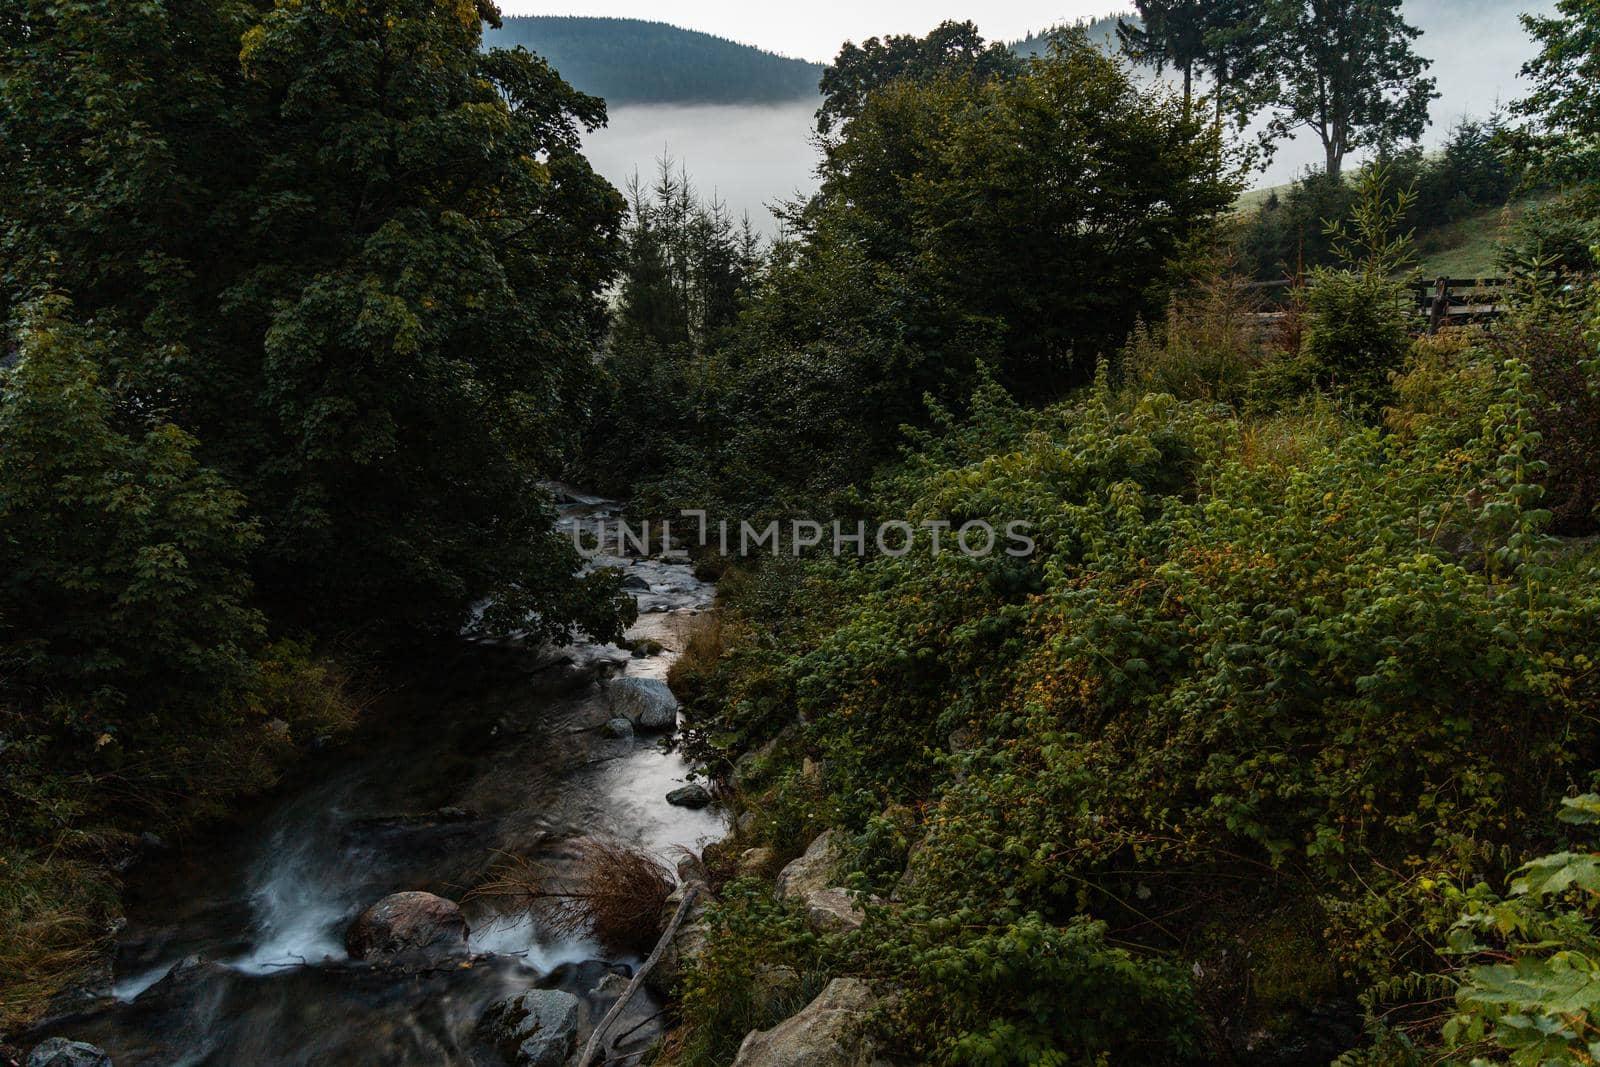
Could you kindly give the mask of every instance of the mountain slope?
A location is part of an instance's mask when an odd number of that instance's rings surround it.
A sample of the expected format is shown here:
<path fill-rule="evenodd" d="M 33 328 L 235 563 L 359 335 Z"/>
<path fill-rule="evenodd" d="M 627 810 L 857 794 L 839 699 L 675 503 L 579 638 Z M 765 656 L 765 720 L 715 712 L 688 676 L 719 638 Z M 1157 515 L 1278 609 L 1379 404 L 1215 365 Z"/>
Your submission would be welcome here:
<path fill-rule="evenodd" d="M 1138 23 L 1138 18 L 1132 15 L 1117 15 L 1113 14 L 1096 18 L 1079 20 L 1074 24 L 1086 29 L 1091 42 L 1110 52 L 1118 51 L 1117 24 L 1120 19 Z M 1010 49 L 1019 56 L 1030 57 L 1044 55 L 1048 41 L 1048 32 L 1039 32 L 1009 45 Z"/>
<path fill-rule="evenodd" d="M 650 103 L 754 103 L 793 100 L 815 95 L 823 66 L 786 57 L 708 34 L 657 22 L 622 18 L 527 16 L 505 18 L 503 30 L 485 30 L 486 47 L 522 46 L 546 58 L 574 87 L 617 104 Z"/>

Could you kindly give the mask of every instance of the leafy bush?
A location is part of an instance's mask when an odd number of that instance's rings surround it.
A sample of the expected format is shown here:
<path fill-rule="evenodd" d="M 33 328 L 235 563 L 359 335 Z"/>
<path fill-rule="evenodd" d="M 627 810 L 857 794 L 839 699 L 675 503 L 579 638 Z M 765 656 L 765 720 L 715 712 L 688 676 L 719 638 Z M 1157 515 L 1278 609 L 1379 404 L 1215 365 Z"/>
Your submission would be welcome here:
<path fill-rule="evenodd" d="M 1381 166 L 1364 171 L 1350 219 L 1330 223 L 1326 229 L 1331 251 L 1344 267 L 1313 269 L 1304 302 L 1304 326 L 1299 353 L 1266 366 L 1251 390 L 1259 402 L 1273 404 L 1310 387 L 1337 396 L 1352 414 L 1371 419 L 1389 398 L 1388 376 L 1400 370 L 1411 345 L 1409 295 L 1397 276 L 1409 266 L 1412 250 L 1410 234 L 1399 234 L 1399 226 L 1416 195 L 1404 189 L 1391 196 L 1392 172 Z"/>
<path fill-rule="evenodd" d="M 254 674 L 253 652 L 264 642 L 264 620 L 248 603 L 247 556 L 259 543 L 239 493 L 194 459 L 195 441 L 171 424 L 148 421 L 124 408 L 97 377 L 110 341 L 67 323 L 50 309 L 27 319 L 18 335 L 20 363 L 0 379 L 0 627 L 0 673 L 7 691 L 42 715 L 50 733 L 84 754 L 111 746 L 143 747 L 151 736 L 179 732 L 248 685 Z"/>
<path fill-rule="evenodd" d="M 1253 373 L 1268 356 L 1264 331 L 1255 316 L 1264 309 L 1261 301 L 1239 285 L 1230 272 L 1219 271 L 1204 280 L 1193 292 L 1174 298 L 1162 328 L 1137 327 L 1123 355 L 1123 377 L 1135 388 L 1166 393 L 1185 400 L 1215 400 L 1234 404 L 1245 400 Z"/>
<path fill-rule="evenodd" d="M 1467 880 L 1539 838 L 1517 815 L 1548 803 L 1596 753 L 1600 681 L 1588 662 L 1600 642 L 1600 603 L 1588 578 L 1553 566 L 1543 539 L 1535 419 L 1543 401 L 1522 364 L 1465 359 L 1444 340 L 1408 365 L 1390 435 L 1332 414 L 1339 399 L 1263 423 L 1167 396 L 1118 397 L 1106 387 L 1045 410 L 1021 410 L 994 384 L 980 388 L 965 419 L 940 414 L 903 463 L 883 473 L 859 505 L 869 519 L 1030 521 L 1038 549 L 1025 561 L 919 550 L 903 558 L 815 560 L 792 590 L 784 639 L 748 642 L 736 595 L 718 675 L 692 711 L 706 738 L 744 751 L 783 737 L 748 802 L 758 812 L 789 805 L 802 758 L 820 770 L 804 819 L 757 820 L 757 835 L 783 853 L 827 822 L 851 834 L 853 885 L 899 901 L 861 942 L 906 992 L 896 1032 L 932 1062 L 1013 1062 L 1104 1053 L 1151 1063 L 1177 1059 L 1203 1039 L 1214 1057 L 1243 1031 L 1299 1031 L 1310 1008 L 1386 987 L 1434 958 L 1430 937 L 1443 920 L 1419 905 L 1419 873 Z M 1127 1011 L 1085 1020 L 1017 997 L 1056 965 L 1053 982 L 1105 966 L 1126 977 Z M 1101 957 L 1087 933 L 1097 922 L 1132 954 Z M 1167 952 L 1203 968 L 1204 980 L 1181 981 L 1160 962 Z M 904 805 L 920 813 L 920 831 L 885 833 Z M 948 956 L 965 983 L 923 968 Z M 1284 965 L 1295 954 L 1317 956 L 1323 967 Z M 929 930 L 959 915 L 948 939 Z M 1021 943 L 1057 946 L 1036 959 Z"/>
<path fill-rule="evenodd" d="M 1466 961 L 1458 972 L 1457 1011 L 1444 1028 L 1445 1043 L 1459 1055 L 1470 1056 L 1473 1064 L 1504 1063 L 1529 1067 L 1593 1064 L 1597 1048 L 1597 1022 L 1600 1018 L 1600 939 L 1596 935 L 1596 901 L 1600 896 L 1600 853 L 1579 849 L 1534 858 L 1515 872 L 1505 897 L 1480 884 L 1464 891 L 1448 884 L 1440 890 L 1449 899 L 1460 902 L 1463 912 L 1448 938 L 1448 951 Z M 1600 795 L 1588 794 L 1562 800 L 1561 821 L 1586 827 L 1600 820 Z"/>

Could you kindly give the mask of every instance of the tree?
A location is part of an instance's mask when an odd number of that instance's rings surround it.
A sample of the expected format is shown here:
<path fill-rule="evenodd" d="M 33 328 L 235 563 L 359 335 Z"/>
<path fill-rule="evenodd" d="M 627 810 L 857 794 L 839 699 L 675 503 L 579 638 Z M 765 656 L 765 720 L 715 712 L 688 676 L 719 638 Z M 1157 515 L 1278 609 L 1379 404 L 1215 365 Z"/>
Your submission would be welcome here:
<path fill-rule="evenodd" d="M 30 734 L 54 735 L 81 753 L 162 733 L 189 731 L 250 681 L 264 633 L 264 619 L 251 607 L 247 561 L 259 535 L 245 516 L 244 497 L 196 459 L 196 441 L 176 426 L 130 409 L 99 377 L 113 339 L 70 322 L 59 298 L 25 309 L 17 334 L 17 365 L 0 373 L 0 704 L 31 711 Z"/>
<path fill-rule="evenodd" d="M 1272 64 L 1279 82 L 1271 95 L 1274 112 L 1267 136 L 1275 141 L 1292 135 L 1297 128 L 1313 130 L 1325 149 L 1327 175 L 1339 177 L 1348 154 L 1363 148 L 1418 140 L 1429 123 L 1429 103 L 1438 96 L 1434 79 L 1422 76 L 1432 62 L 1415 54 L 1413 43 L 1422 33 L 1404 20 L 1401 0 L 1274 0 L 1271 16 Z"/>
<path fill-rule="evenodd" d="M 731 425 L 717 483 L 725 491 L 759 497 L 794 489 L 821 494 L 849 484 L 892 451 L 902 425 L 923 425 L 930 418 L 927 397 L 956 408 L 970 398 L 983 364 L 1023 396 L 1046 396 L 1087 380 L 1099 354 L 1116 351 L 1138 318 L 1158 315 L 1171 269 L 1233 203 L 1238 186 L 1223 174 L 1221 134 L 1162 87 L 1144 89 L 1079 31 L 1058 35 L 1049 54 L 1015 78 L 978 81 L 959 71 L 923 82 L 900 78 L 870 92 L 825 155 L 822 188 L 803 213 L 802 240 L 775 263 L 729 354 L 732 378 L 722 414 Z"/>
<path fill-rule="evenodd" d="M 870 39 L 860 46 L 848 41 L 822 77 L 820 87 L 824 100 L 818 112 L 818 131 L 825 135 L 857 116 L 870 93 L 900 78 L 924 85 L 937 78 L 959 73 L 981 81 L 993 78 L 1014 78 L 1024 70 L 1024 62 L 1001 43 L 986 44 L 974 23 L 945 21 L 924 37 L 901 35 Z"/>
<path fill-rule="evenodd" d="M 1545 181 L 1581 184 L 1593 189 L 1600 170 L 1600 4 L 1593 0 L 1557 0 L 1555 16 L 1523 15 L 1523 23 L 1542 50 L 1523 67 L 1523 75 L 1533 81 L 1533 92 L 1514 105 L 1515 112 L 1531 120 L 1519 139 L 1522 150 L 1537 166 L 1539 176 Z"/>
<path fill-rule="evenodd" d="M 1216 121 L 1231 113 L 1245 123 L 1252 107 L 1252 87 L 1258 80 L 1256 73 L 1265 44 L 1266 6 L 1263 0 L 1136 0 L 1139 17 L 1137 24 L 1118 19 L 1117 34 L 1124 52 L 1137 63 L 1153 67 L 1159 74 L 1169 67 L 1182 73 L 1185 110 L 1192 109 L 1197 75 L 1209 78 Z"/>
<path fill-rule="evenodd" d="M 8 301 L 46 287 L 71 293 L 85 317 L 121 330 L 129 344 L 107 354 L 106 377 L 198 438 L 201 457 L 245 492 L 265 534 L 252 566 L 259 590 L 282 618 L 326 628 L 457 629 L 486 601 L 480 625 L 559 638 L 580 624 L 598 636 L 616 632 L 615 589 L 603 576 L 576 582 L 577 555 L 553 534 L 549 501 L 535 483 L 555 470 L 588 393 L 592 354 L 606 322 L 603 293 L 615 273 L 623 200 L 579 154 L 580 131 L 604 122 L 604 103 L 570 89 L 547 65 L 522 50 L 482 52 L 478 3 L 185 0 L 131 7 L 108 0 L 31 0 L 0 29 L 0 113 L 13 160 L 0 177 Z"/>

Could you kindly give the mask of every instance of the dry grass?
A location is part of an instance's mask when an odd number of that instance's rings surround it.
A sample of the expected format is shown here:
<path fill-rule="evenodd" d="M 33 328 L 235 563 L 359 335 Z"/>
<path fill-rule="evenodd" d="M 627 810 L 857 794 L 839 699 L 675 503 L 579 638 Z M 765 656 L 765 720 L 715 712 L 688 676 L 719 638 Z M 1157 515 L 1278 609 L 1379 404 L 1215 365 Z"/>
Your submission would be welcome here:
<path fill-rule="evenodd" d="M 496 873 L 496 878 L 474 890 L 470 896 L 511 899 L 537 917 L 553 935 L 571 937 L 592 937 L 611 952 L 647 954 L 661 935 L 665 902 L 677 884 L 672 872 L 662 859 L 644 851 L 588 837 L 575 842 L 581 856 L 577 873 L 563 873 L 524 857 L 512 857 Z"/>
<path fill-rule="evenodd" d="M 50 852 L 0 851 L 0 1033 L 13 1031 L 37 1016 L 52 998 L 82 979 L 84 974 L 103 958 L 117 904 L 116 886 L 103 867 Z"/>
<path fill-rule="evenodd" d="M 686 633 L 682 653 L 669 670 L 668 681 L 673 690 L 686 698 L 701 690 L 713 673 L 725 647 L 723 624 L 719 614 L 712 612 L 693 617 L 693 627 Z"/>

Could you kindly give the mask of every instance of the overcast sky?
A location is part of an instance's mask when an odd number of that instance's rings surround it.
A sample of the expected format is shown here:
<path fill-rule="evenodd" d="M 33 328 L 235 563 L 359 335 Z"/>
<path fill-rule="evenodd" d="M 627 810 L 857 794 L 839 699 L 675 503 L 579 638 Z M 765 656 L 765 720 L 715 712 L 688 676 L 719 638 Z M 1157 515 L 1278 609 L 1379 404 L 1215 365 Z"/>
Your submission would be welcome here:
<path fill-rule="evenodd" d="M 628 17 L 660 21 L 707 32 L 780 53 L 818 61 L 832 60 L 842 42 L 893 33 L 924 33 L 946 19 L 975 21 L 986 38 L 1006 41 L 1076 18 L 1132 10 L 1132 5 L 1112 0 L 969 0 L 801 0 L 797 3 L 776 3 L 771 0 L 592 0 L 499 0 L 504 14 L 578 15 Z"/>

